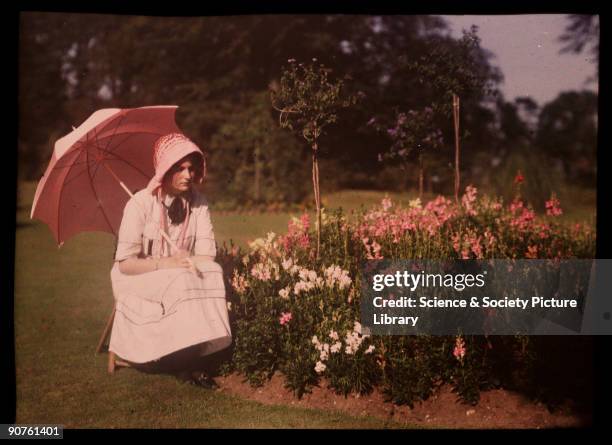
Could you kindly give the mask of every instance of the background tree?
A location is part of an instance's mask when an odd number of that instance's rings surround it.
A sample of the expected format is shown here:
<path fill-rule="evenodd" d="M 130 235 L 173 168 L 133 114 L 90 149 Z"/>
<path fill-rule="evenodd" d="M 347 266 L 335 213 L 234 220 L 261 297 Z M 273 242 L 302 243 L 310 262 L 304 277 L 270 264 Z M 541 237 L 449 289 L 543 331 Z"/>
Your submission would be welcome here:
<path fill-rule="evenodd" d="M 599 71 L 599 42 L 600 38 L 599 23 L 599 15 L 587 15 L 573 14 L 568 16 L 568 24 L 565 29 L 563 34 L 559 37 L 559 41 L 566 45 L 559 52 L 564 53 L 570 52 L 577 53 L 581 53 L 587 48 L 593 57 L 594 61 L 597 65 L 597 74 Z M 596 76 L 588 79 L 591 82 L 596 80 Z"/>
<path fill-rule="evenodd" d="M 309 189 L 303 185 L 308 182 L 308 175 L 304 173 L 303 165 L 308 161 L 302 148 L 295 138 L 280 129 L 272 114 L 268 93 L 264 91 L 246 97 L 242 108 L 228 117 L 227 121 L 212 138 L 210 142 L 212 186 L 209 192 L 231 205 L 255 203 L 293 203 L 302 202 Z M 288 177 L 292 179 L 292 187 L 286 187 Z"/>
<path fill-rule="evenodd" d="M 564 173 L 569 181 L 578 181 L 585 186 L 594 186 L 596 177 L 597 128 L 598 120 L 598 94 L 589 91 L 577 92 L 572 92 L 561 93 L 557 98 L 544 106 L 540 114 L 536 138 L 536 144 L 545 153 L 562 164 Z"/>
<path fill-rule="evenodd" d="M 441 147 L 443 143 L 442 132 L 436 127 L 434 111 L 430 106 L 418 111 L 410 110 L 406 113 L 397 111 L 395 120 L 391 126 L 378 124 L 374 117 L 368 122 L 380 131 L 384 129 L 392 142 L 389 149 L 380 154 L 380 159 L 396 164 L 400 164 L 403 169 L 407 169 L 412 160 L 411 157 L 416 157 L 418 165 L 418 180 L 419 198 L 423 198 L 425 170 L 425 157 L 434 149 Z"/>
<path fill-rule="evenodd" d="M 483 62 L 487 56 L 480 48 L 480 40 L 477 34 L 477 27 L 473 25 L 469 32 L 464 30 L 462 40 L 455 42 L 449 42 L 434 36 L 430 40 L 431 48 L 427 55 L 422 56 L 416 61 L 407 63 L 407 67 L 416 73 L 420 83 L 429 84 L 430 88 L 438 93 L 432 104 L 434 111 L 448 116 L 453 115 L 455 148 L 455 170 L 454 193 L 457 203 L 460 185 L 460 167 L 459 124 L 460 98 L 470 99 L 479 98 L 484 94 L 494 92 L 493 86 L 501 77 L 499 73 Z"/>
<path fill-rule="evenodd" d="M 237 130 L 228 133 L 225 126 L 242 114 L 245 126 L 250 121 L 244 111 L 252 106 L 250 98 L 267 90 L 271 82 L 278 83 L 282 65 L 290 56 L 305 61 L 324 53 L 329 68 L 352 76 L 351 85 L 367 94 L 363 101 L 343 111 L 343 118 L 327 129 L 319 144 L 319 159 L 325 159 L 325 169 L 335 172 L 320 184 L 321 189 L 354 188 L 403 190 L 408 185 L 405 174 L 390 165 L 377 163 L 377 155 L 388 142 L 388 135 L 368 131 L 365 124 L 373 114 L 394 121 L 394 110 L 420 110 L 440 99 L 440 89 L 406 65 L 429 55 L 437 45 L 450 53 L 460 53 L 459 41 L 449 36 L 449 30 L 442 18 L 433 16 L 265 15 L 213 17 L 153 17 L 86 14 L 31 13 L 21 14 L 20 67 L 20 173 L 27 179 L 38 179 L 49 158 L 53 142 L 86 119 L 94 110 L 106 107 L 126 107 L 159 104 L 178 104 L 177 121 L 181 129 L 205 149 L 210 149 L 211 173 L 208 184 L 212 204 L 233 197 L 236 205 L 254 202 L 254 172 L 244 169 L 253 162 L 229 154 L 237 149 Z M 461 95 L 461 126 L 469 131 L 461 131 L 463 177 L 484 178 L 481 168 L 507 146 L 498 133 L 495 103 L 482 91 L 474 90 Z M 434 185 L 439 193 L 452 193 L 453 126 L 448 125 L 448 116 L 435 118 L 447 144 L 441 149 L 427 153 L 425 183 Z M 481 47 L 471 52 L 477 70 L 494 84 L 501 77 Z M 272 137 L 268 149 L 277 155 L 294 152 L 286 150 L 288 137 Z M 281 190 L 294 190 L 292 175 L 277 175 Z M 260 199 L 267 202 L 275 196 L 263 179 Z M 233 193 L 238 184 L 250 184 L 249 193 Z M 301 199 L 296 195 L 275 195 L 294 203 Z M 407 162 L 418 163 L 414 153 Z M 451 101 L 448 97 L 443 101 L 450 107 Z M 246 151 L 238 151 L 250 159 Z"/>

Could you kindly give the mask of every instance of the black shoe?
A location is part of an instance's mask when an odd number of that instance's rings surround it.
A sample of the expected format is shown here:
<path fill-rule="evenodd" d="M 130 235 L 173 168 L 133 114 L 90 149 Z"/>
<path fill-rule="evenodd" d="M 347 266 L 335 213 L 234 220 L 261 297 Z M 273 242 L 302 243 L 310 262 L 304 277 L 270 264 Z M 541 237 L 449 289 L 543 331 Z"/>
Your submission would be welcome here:
<path fill-rule="evenodd" d="M 215 380 L 205 373 L 200 371 L 192 372 L 191 376 L 190 383 L 207 389 L 216 389 L 219 387 Z"/>

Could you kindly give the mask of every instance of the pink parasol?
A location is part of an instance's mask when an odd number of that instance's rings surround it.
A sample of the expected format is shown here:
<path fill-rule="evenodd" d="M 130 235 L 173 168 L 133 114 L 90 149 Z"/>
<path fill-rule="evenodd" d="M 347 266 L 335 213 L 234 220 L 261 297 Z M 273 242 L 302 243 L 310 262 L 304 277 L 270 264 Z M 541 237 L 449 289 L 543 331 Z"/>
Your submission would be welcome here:
<path fill-rule="evenodd" d="M 37 187 L 30 218 L 37 218 L 48 225 L 60 246 L 73 235 L 85 231 L 104 231 L 117 235 L 125 205 L 132 193 L 145 187 L 154 174 L 153 159 L 154 142 L 161 136 L 169 133 L 180 132 L 175 122 L 176 106 L 150 106 L 130 109 L 104 109 L 96 111 L 80 126 L 56 142 L 51 160 Z"/>

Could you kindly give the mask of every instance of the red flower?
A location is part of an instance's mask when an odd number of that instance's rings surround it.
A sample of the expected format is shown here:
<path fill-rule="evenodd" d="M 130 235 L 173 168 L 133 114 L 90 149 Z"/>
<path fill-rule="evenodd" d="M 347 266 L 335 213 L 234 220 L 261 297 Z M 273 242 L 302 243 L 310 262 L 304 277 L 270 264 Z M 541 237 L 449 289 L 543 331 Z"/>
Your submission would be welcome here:
<path fill-rule="evenodd" d="M 516 184 L 520 184 L 524 182 L 524 177 L 521 172 L 520 170 L 519 170 L 516 175 L 514 179 L 514 183 Z"/>

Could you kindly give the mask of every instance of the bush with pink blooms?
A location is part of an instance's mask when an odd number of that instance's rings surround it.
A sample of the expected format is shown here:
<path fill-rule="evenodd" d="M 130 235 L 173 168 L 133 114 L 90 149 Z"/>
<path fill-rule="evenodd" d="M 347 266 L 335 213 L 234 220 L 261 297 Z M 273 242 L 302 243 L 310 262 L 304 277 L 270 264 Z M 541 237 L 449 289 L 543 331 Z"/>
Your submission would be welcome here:
<path fill-rule="evenodd" d="M 557 221 L 562 211 L 559 200 L 554 195 L 540 214 L 518 197 L 511 202 L 480 195 L 476 188 L 468 186 L 458 205 L 441 195 L 425 204 L 416 199 L 403 208 L 385 198 L 380 206 L 347 215 L 338 210 L 322 216 L 320 259 L 316 260 L 316 241 L 308 214 L 290 220 L 287 233 L 280 235 L 272 233 L 251 243 L 247 252 L 220 249 L 219 259 L 228 275 L 228 296 L 234 341 L 232 358 L 225 369 L 241 373 L 252 385 L 261 385 L 277 371 L 283 373 L 286 384 L 298 397 L 324 380 L 337 393 L 367 393 L 377 386 L 395 403 L 411 405 L 430 396 L 439 385 L 451 384 L 463 402 L 476 403 L 481 390 L 496 387 L 519 389 L 541 398 L 584 389 L 584 377 L 572 364 L 564 363 L 562 370 L 555 369 L 560 386 L 550 386 L 558 380 L 546 375 L 548 367 L 556 365 L 559 339 L 518 336 L 489 337 L 475 336 L 370 336 L 362 333 L 360 323 L 361 273 L 358 266 L 365 259 L 594 258 L 595 242 L 592 228 L 582 225 L 568 226 Z M 563 338 L 565 346 L 574 345 L 580 351 L 588 350 L 588 338 Z"/>

